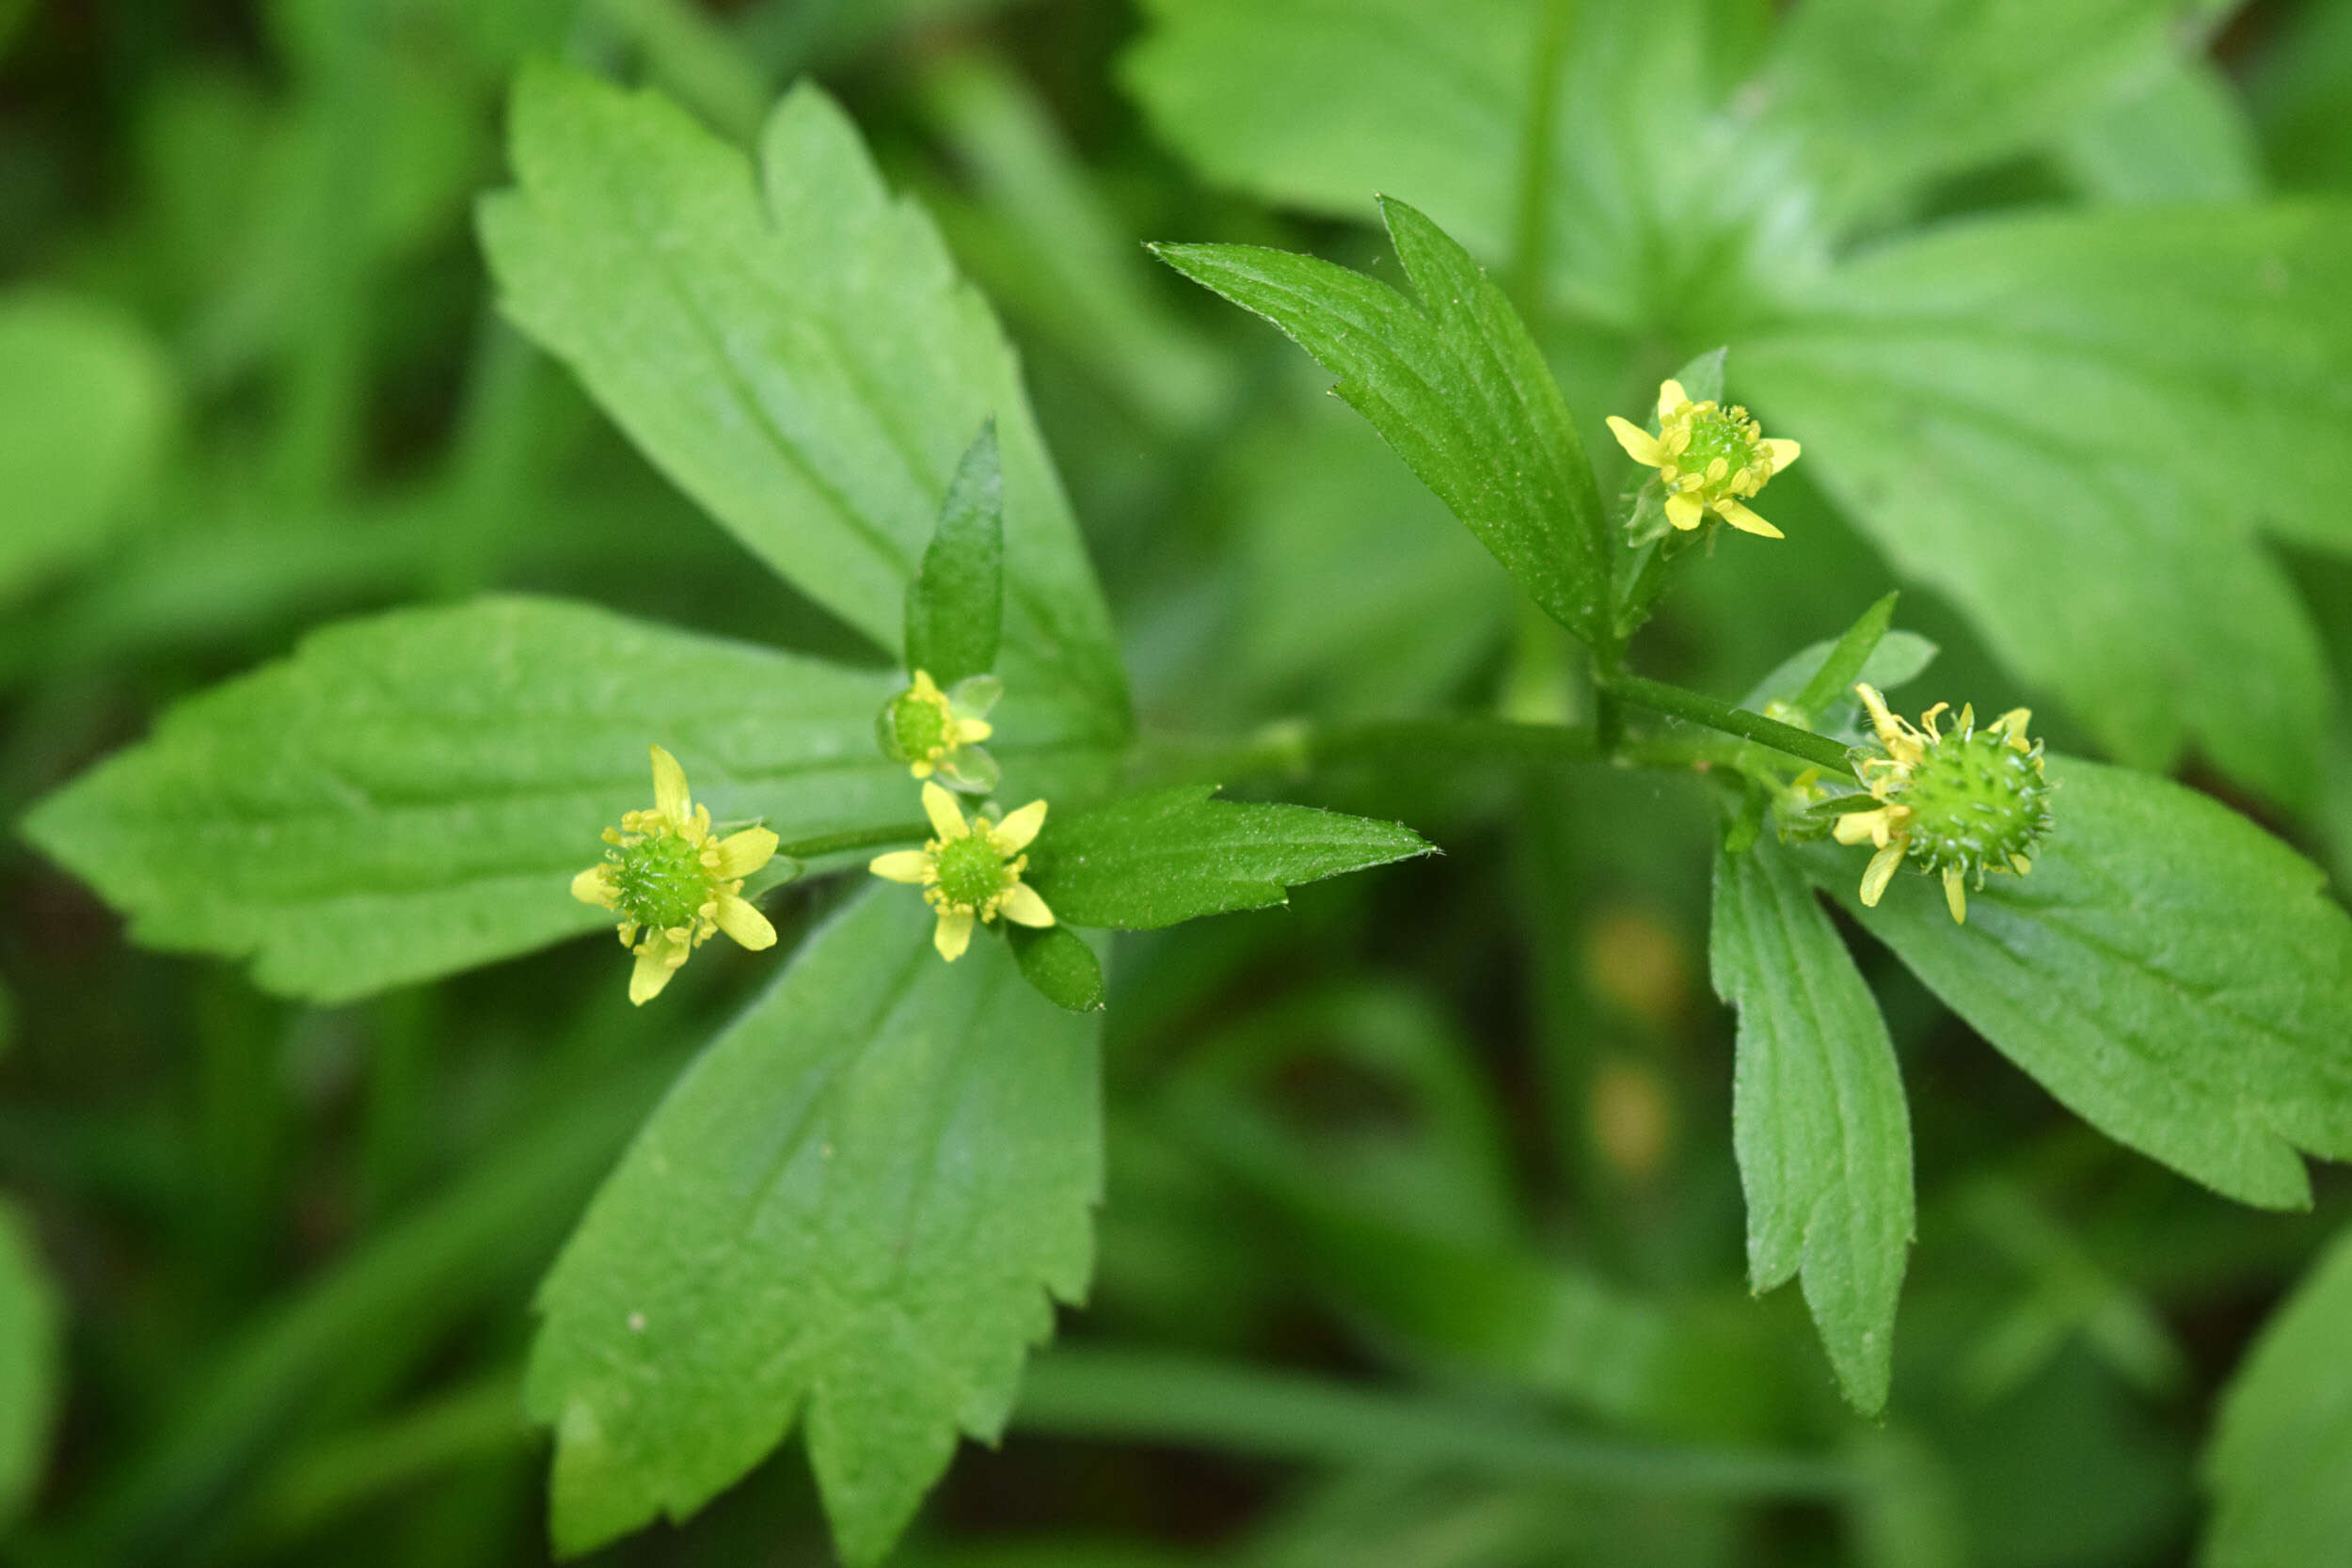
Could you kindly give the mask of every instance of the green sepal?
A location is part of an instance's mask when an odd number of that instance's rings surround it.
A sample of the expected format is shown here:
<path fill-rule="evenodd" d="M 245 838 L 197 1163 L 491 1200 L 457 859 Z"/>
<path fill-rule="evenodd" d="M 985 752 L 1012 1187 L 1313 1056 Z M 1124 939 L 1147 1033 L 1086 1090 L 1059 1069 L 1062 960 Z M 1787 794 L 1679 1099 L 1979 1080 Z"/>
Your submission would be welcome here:
<path fill-rule="evenodd" d="M 1085 1013 L 1102 1010 L 1105 1005 L 1105 984 L 1100 962 L 1087 942 L 1063 925 L 1041 928 L 1022 927 L 1006 921 L 1006 935 L 1022 975 L 1044 998 L 1070 1012 Z"/>

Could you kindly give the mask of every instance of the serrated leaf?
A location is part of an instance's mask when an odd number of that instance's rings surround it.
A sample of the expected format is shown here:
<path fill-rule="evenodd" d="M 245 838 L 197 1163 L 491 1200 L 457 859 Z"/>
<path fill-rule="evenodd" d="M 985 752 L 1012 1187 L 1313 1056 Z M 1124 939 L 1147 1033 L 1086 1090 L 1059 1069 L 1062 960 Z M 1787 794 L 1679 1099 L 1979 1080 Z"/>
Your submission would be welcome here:
<path fill-rule="evenodd" d="M 2161 769 L 2197 740 L 2218 768 L 2284 801 L 2310 791 L 2327 690 L 2317 637 L 2291 583 L 2255 542 L 2257 525 L 2323 548 L 2352 549 L 2352 512 L 2311 503 L 2352 483 L 2352 316 L 2340 304 L 2352 266 L 2352 209 L 2273 206 L 2234 211 L 2226 224 L 2189 210 L 2144 209 L 1981 220 L 1884 246 L 1827 276 L 1784 323 L 1734 345 L 1742 387 L 1772 427 L 1801 436 L 1809 470 L 1908 575 L 1949 594 L 2021 675 L 2053 691 L 2122 761 Z"/>
<path fill-rule="evenodd" d="M 257 982 L 283 993 L 332 1001 L 485 963 L 612 923 L 608 914 L 569 897 L 568 877 L 597 859 L 600 831 L 651 800 L 646 747 L 658 741 L 682 759 L 694 790 L 721 820 L 761 817 L 787 840 L 909 819 L 906 772 L 875 749 L 872 720 L 898 677 L 649 625 L 565 601 L 498 597 L 344 623 L 310 637 L 294 655 L 172 708 L 148 741 L 119 753 L 38 805 L 23 825 L 29 839 L 129 915 L 135 939 L 158 947 L 253 958 Z M 1025 768 L 1017 749 L 1002 758 L 1024 784 L 1068 776 Z"/>
<path fill-rule="evenodd" d="M 169 425 L 174 390 L 168 362 L 135 323 L 108 308 L 69 296 L 16 291 L 0 298 L 0 599 L 100 547 L 157 465 Z"/>
<path fill-rule="evenodd" d="M 13 1205 L 0 1199 L 0 1535 L 13 1524 L 39 1481 L 47 1457 L 50 1430 L 59 1390 L 62 1306 L 34 1246 L 30 1228 Z"/>
<path fill-rule="evenodd" d="M 1966 924 L 1954 925 L 1932 878 L 1899 872 L 1876 910 L 1861 909 L 1856 893 L 1866 852 L 1822 845 L 1803 854 L 1808 877 L 1834 894 L 1943 1001 L 2070 1109 L 2114 1138 L 2237 1200 L 2274 1209 L 2308 1206 L 2311 1186 L 2297 1149 L 2328 1159 L 2352 1159 L 2352 918 L 2324 895 L 2322 873 L 2288 847 L 2215 800 L 2159 779 L 2067 757 L 2050 759 L 2055 829 L 2026 877 L 1995 876 L 1969 893 Z"/>
<path fill-rule="evenodd" d="M 1007 923 L 1005 934 L 1023 977 L 1046 999 L 1068 1011 L 1083 1013 L 1102 1010 L 1105 1004 L 1105 986 L 1101 963 L 1088 942 L 1066 926 L 1034 928 Z"/>
<path fill-rule="evenodd" d="M 1121 738 L 1128 725 L 1124 681 L 1105 610 L 1002 333 L 983 301 L 959 278 L 931 222 L 907 200 L 890 198 L 850 122 L 818 88 L 799 87 L 776 108 L 760 141 L 760 169 L 659 96 L 624 91 L 561 68 L 538 65 L 523 72 L 514 101 L 513 156 L 519 185 L 485 201 L 480 226 L 506 311 L 567 365 L 655 463 L 772 567 L 886 650 L 900 646 L 904 595 L 973 432 L 993 414 L 1003 456 L 1008 695 L 1003 723 L 1034 740 Z"/>
<path fill-rule="evenodd" d="M 1048 823 L 1034 844 L 1027 878 L 1064 924 L 1120 929 L 1152 929 L 1209 915 L 1283 903 L 1292 886 L 1432 852 L 1432 845 L 1401 825 L 1291 804 L 1250 804 L 1214 800 L 1214 785 L 1185 785 L 1136 796 Z"/>
<path fill-rule="evenodd" d="M 1589 462 L 1547 363 L 1507 299 L 1461 247 L 1415 209 L 1389 199 L 1380 208 L 1416 300 L 1352 271 L 1312 258 L 1252 246 L 1167 245 L 1154 251 L 1186 276 L 1276 325 L 1340 379 L 1335 390 L 1363 416 L 1549 614 L 1593 643 L 1607 638 L 1610 546 Z"/>
<path fill-rule="evenodd" d="M 2310 1274 L 2271 1318 L 2224 1393 L 2214 1439 L 2204 1461 L 2205 1482 L 2217 1504 L 2198 1560 L 2207 1568 L 2293 1568 L 2334 1560 L 2352 1538 L 2352 1229 L 2338 1236 Z"/>
<path fill-rule="evenodd" d="M 1002 480 L 993 420 L 986 422 L 960 462 L 920 569 L 906 592 L 904 650 L 907 669 L 927 671 L 940 686 L 946 686 L 993 670 L 999 651 L 1004 597 Z"/>
<path fill-rule="evenodd" d="M 688 1069 L 607 1182 L 543 1287 L 526 1403 L 555 1433 L 552 1519 L 559 1550 L 582 1552 L 664 1514 L 682 1519 L 755 1465 L 801 1420 L 840 1554 L 853 1565 L 878 1561 L 951 1457 L 960 1433 L 992 1441 L 1002 1430 L 1027 1350 L 1052 1332 L 1052 1302 L 1081 1299 L 1091 1269 L 1091 1211 L 1102 1187 L 1096 1024 L 1056 1008 L 1021 981 L 1005 948 L 984 941 L 951 966 L 930 950 L 931 911 L 901 888 L 863 893 L 810 940 L 771 990 Z"/>
<path fill-rule="evenodd" d="M 1715 990 L 1739 1014 L 1734 1085 L 1734 1139 L 1748 1212 L 1747 1247 L 1752 1286 L 1760 1293 L 1802 1274 L 1802 1289 L 1847 1399 L 1867 1415 L 1883 1410 L 1888 1393 L 1895 1312 L 1914 1231 L 1915 1207 L 1907 1102 L 1885 1024 L 1850 954 L 1788 853 L 1768 835 L 1741 854 L 1718 854 L 1709 957 Z"/>

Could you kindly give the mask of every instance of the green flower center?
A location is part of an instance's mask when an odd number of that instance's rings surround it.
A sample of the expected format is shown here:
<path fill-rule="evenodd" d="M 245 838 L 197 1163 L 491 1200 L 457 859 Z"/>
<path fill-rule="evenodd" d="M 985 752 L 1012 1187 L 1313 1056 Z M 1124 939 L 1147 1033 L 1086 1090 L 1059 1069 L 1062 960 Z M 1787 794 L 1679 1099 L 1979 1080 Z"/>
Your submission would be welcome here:
<path fill-rule="evenodd" d="M 882 714 L 880 738 L 884 752 L 896 761 L 910 762 L 930 758 L 946 747 L 950 716 L 944 704 L 919 696 L 911 689 L 892 700 Z"/>
<path fill-rule="evenodd" d="M 711 896 L 711 879 L 696 847 L 680 837 L 664 832 L 609 853 L 620 913 L 643 926 L 667 929 L 691 926 Z"/>
<path fill-rule="evenodd" d="M 1965 737 L 1949 734 L 1927 751 L 1898 797 L 1914 814 L 1909 825 L 1911 858 L 1931 872 L 1954 867 L 1974 872 L 2007 864 L 2013 856 L 2030 856 L 2052 823 L 2047 809 L 2049 786 L 2026 752 L 2018 752 L 1988 730 Z"/>
<path fill-rule="evenodd" d="M 950 906 L 975 910 L 1000 895 L 1015 878 L 1007 874 L 1005 858 L 998 853 L 983 824 L 967 836 L 944 842 L 935 856 L 939 890 Z"/>
<path fill-rule="evenodd" d="M 1693 412 L 1689 423 L 1690 438 L 1682 452 L 1675 460 L 1676 467 L 1682 471 L 1705 475 L 1715 459 L 1722 458 L 1726 466 L 1726 478 L 1740 473 L 1756 462 L 1758 451 L 1752 433 L 1753 425 L 1742 407 L 1727 411 L 1715 408 Z"/>

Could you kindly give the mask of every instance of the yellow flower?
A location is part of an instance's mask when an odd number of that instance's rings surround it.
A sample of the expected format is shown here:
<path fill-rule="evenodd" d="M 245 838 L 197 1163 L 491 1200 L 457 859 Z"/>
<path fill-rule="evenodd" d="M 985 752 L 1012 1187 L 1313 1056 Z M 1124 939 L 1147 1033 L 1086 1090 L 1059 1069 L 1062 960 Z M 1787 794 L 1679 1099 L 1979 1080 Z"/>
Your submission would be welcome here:
<path fill-rule="evenodd" d="M 1724 409 L 1713 401 L 1692 403 L 1678 380 L 1661 383 L 1658 409 L 1661 432 L 1655 436 L 1622 417 L 1609 416 L 1608 426 L 1625 451 L 1638 463 L 1657 468 L 1665 493 L 1664 513 L 1671 526 L 1685 531 L 1698 527 L 1709 510 L 1743 531 L 1776 539 L 1785 535 L 1743 503 L 1802 454 L 1798 441 L 1762 436 L 1760 425 L 1740 405 Z"/>
<path fill-rule="evenodd" d="M 1972 874 L 1980 889 L 1986 870 L 2025 875 L 2032 870 L 2031 853 L 2051 826 L 2042 745 L 2026 737 L 2030 711 L 2013 708 L 1979 732 L 1970 707 L 1963 706 L 1954 730 L 1946 734 L 1938 721 L 1949 705 L 1939 703 L 1923 714 L 1918 727 L 1891 713 L 1876 688 L 1856 685 L 1885 755 L 1862 762 L 1857 770 L 1878 807 L 1839 816 L 1833 833 L 1842 845 L 1872 844 L 1878 848 L 1864 873 L 1859 893 L 1865 906 L 1877 906 L 1898 865 L 1907 856 L 1940 877 L 1954 922 L 1965 922 L 1965 879 Z"/>
<path fill-rule="evenodd" d="M 574 897 L 618 913 L 620 941 L 637 956 L 629 989 L 630 1002 L 640 1006 L 660 992 L 695 946 L 720 930 L 749 950 L 766 949 L 777 941 L 775 930 L 758 910 L 740 896 L 744 878 L 767 864 L 778 847 L 777 834 L 761 826 L 745 829 L 722 839 L 713 838 L 708 809 L 691 802 L 683 769 L 673 755 L 658 745 L 650 748 L 656 803 L 652 809 L 626 813 L 619 829 L 607 829 L 602 836 L 609 846 L 602 863 L 577 875 L 571 885 Z"/>
<path fill-rule="evenodd" d="M 959 682 L 952 691 L 942 691 L 926 670 L 916 670 L 910 686 L 887 703 L 877 721 L 877 736 L 886 756 L 908 765 L 914 779 L 928 780 L 937 773 L 950 787 L 981 794 L 994 787 L 998 775 L 993 760 L 977 745 L 994 732 L 983 716 L 1000 696 L 1003 685 L 995 676 L 980 675 Z"/>
<path fill-rule="evenodd" d="M 983 816 L 967 824 L 953 794 L 928 782 L 921 792 L 924 807 L 937 835 L 921 849 L 898 851 L 874 858 L 868 869 L 885 879 L 924 886 L 924 897 L 938 912 L 933 942 L 943 958 L 952 962 L 967 949 L 974 926 L 998 917 L 1032 927 L 1053 927 L 1056 918 L 1041 897 L 1019 879 L 1028 862 L 1024 852 L 1041 827 L 1048 810 L 1045 800 L 1035 800 L 995 822 Z"/>

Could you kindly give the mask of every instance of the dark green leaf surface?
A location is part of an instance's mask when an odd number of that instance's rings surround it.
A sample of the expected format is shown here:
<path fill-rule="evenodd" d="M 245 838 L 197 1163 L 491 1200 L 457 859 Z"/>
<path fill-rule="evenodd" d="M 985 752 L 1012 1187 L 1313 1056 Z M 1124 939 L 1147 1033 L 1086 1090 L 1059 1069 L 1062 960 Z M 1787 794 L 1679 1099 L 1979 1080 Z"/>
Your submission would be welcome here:
<path fill-rule="evenodd" d="M 1338 377 L 1337 393 L 1364 416 L 1549 614 L 1591 642 L 1606 637 L 1609 555 L 1600 506 L 1586 454 L 1544 359 L 1506 298 L 1461 247 L 1413 208 L 1390 199 L 1380 207 L 1416 301 L 1363 276 L 1315 259 L 1248 245 L 1161 245 L 1156 253 L 1195 280 L 1274 323 Z"/>
<path fill-rule="evenodd" d="M 2056 694 L 2124 762 L 2162 768 L 2194 740 L 2235 778 L 2292 801 L 2310 790 L 2326 696 L 2317 638 L 2286 578 L 2254 543 L 2257 526 L 2323 548 L 2352 548 L 2352 510 L 2316 500 L 2352 486 L 2352 324 L 2340 303 L 2352 281 L 2352 209 L 2276 205 L 2215 214 L 2174 208 L 1982 220 L 1887 245 L 1828 276 L 1783 325 L 1737 343 L 1734 363 L 1769 427 L 1804 439 L 1808 468 L 1908 574 L 1953 596 L 2020 674 Z"/>
<path fill-rule="evenodd" d="M 1066 818 L 1050 819 L 1032 850 L 1029 879 L 1063 923 L 1083 927 L 1148 930 L 1206 916 L 1286 902 L 1286 888 L 1433 851 L 1430 844 L 1404 826 L 1296 805 L 1240 803 L 1213 800 L 1214 786 L 1185 785 L 1130 798 Z"/>
<path fill-rule="evenodd" d="M 121 520 L 126 505 L 151 478 L 168 427 L 174 392 L 167 362 L 134 322 L 109 309 L 67 296 L 20 292 L 0 298 L 0 600 L 44 573 L 88 555 Z"/>
<path fill-rule="evenodd" d="M 2235 1199 L 2276 1209 L 2308 1205 L 2311 1186 L 2297 1149 L 2329 1159 L 2352 1159 L 2352 918 L 2324 895 L 2319 870 L 2218 802 L 2162 780 L 2074 759 L 2051 760 L 2056 829 L 2028 877 L 1990 877 L 1981 892 L 1970 890 L 1966 925 L 1954 925 L 1933 879 L 1899 871 L 1877 910 L 1861 910 L 1856 890 L 1867 849 L 1820 846 L 1804 852 L 1807 874 L 1836 895 L 1939 997 L 2067 1106 L 2105 1132 Z"/>
<path fill-rule="evenodd" d="M 993 421 L 985 424 L 960 462 L 920 570 L 906 591 L 905 656 L 907 669 L 927 671 L 943 688 L 993 669 L 999 648 L 1004 598 L 1002 481 Z"/>
<path fill-rule="evenodd" d="M 1101 963 L 1086 941 L 1066 926 L 1034 928 L 1005 923 L 1005 933 L 1022 975 L 1044 997 L 1067 1010 L 1081 1013 L 1098 1011 L 1104 1007 L 1105 989 Z"/>
<path fill-rule="evenodd" d="M 931 911 L 904 888 L 865 892 L 809 942 L 771 991 L 688 1069 L 597 1197 L 540 1292 L 544 1323 L 529 1370 L 528 1408 L 555 1430 L 554 1532 L 560 1549 L 581 1551 L 664 1515 L 682 1519 L 756 1464 L 800 1421 L 842 1556 L 855 1565 L 879 1560 L 952 1455 L 959 1432 L 992 1441 L 1003 1428 L 1026 1351 L 1052 1332 L 1052 1300 L 1077 1301 L 1088 1288 L 1101 1164 L 1095 1023 L 1059 1010 L 1022 982 L 1006 949 L 983 941 L 952 966 L 930 950 Z"/>
<path fill-rule="evenodd" d="M 2200 1560 L 2205 1568 L 2294 1568 L 2336 1560 L 2352 1539 L 2352 1231 L 2344 1232 L 2271 1320 L 2223 1396 L 2216 1439 L 2206 1457 L 2205 1479 L 2216 1504 Z"/>
<path fill-rule="evenodd" d="M 1788 854 L 1768 834 L 1744 854 L 1718 854 L 1709 958 L 1716 991 L 1739 1011 L 1733 1112 L 1734 1143 L 1747 1203 L 1749 1269 L 1755 1290 L 1768 1291 L 1797 1275 L 1846 1397 L 1867 1415 L 1883 1409 L 1888 1393 L 1895 1312 L 1914 1231 L 1912 1153 L 1906 1100 L 1885 1024 L 1848 951 Z"/>
<path fill-rule="evenodd" d="M 281 992 L 331 1001 L 492 961 L 612 921 L 568 895 L 569 876 L 597 860 L 601 830 L 652 800 L 647 744 L 669 747 L 720 820 L 761 817 L 787 840 L 903 820 L 914 814 L 905 768 L 883 760 L 872 741 L 873 717 L 898 677 L 656 626 L 563 601 L 503 597 L 346 623 L 309 638 L 295 654 L 172 709 L 149 741 L 117 755 L 38 806 L 24 823 L 31 840 L 130 915 L 135 939 L 160 947 L 253 958 L 257 981 Z M 1063 776 L 1024 767 L 1017 750 L 1002 758 L 1023 784 Z"/>
<path fill-rule="evenodd" d="M 1067 503 L 1030 414 L 1014 356 L 984 303 L 961 279 L 928 217 L 886 192 L 852 125 L 820 90 L 804 86 L 785 98 L 762 135 L 760 170 L 670 103 L 550 66 L 527 70 L 516 93 L 512 151 L 519 186 L 485 203 L 481 229 L 507 312 L 565 362 L 651 459 L 774 568 L 885 649 L 900 646 L 905 593 L 974 431 L 993 414 L 1002 447 L 1008 638 L 1006 726 L 1033 739 L 1120 737 L 1127 725 L 1124 682 L 1108 621 Z"/>
<path fill-rule="evenodd" d="M 51 1423 L 60 1386 L 61 1307 L 34 1247 L 31 1229 L 13 1205 L 0 1199 L 0 1532 L 5 1532 L 21 1512 L 46 1462 Z"/>

